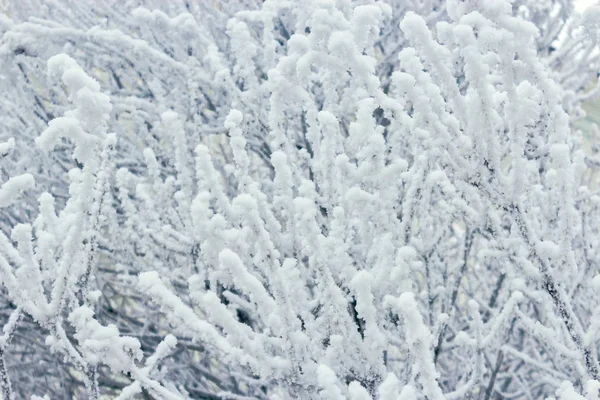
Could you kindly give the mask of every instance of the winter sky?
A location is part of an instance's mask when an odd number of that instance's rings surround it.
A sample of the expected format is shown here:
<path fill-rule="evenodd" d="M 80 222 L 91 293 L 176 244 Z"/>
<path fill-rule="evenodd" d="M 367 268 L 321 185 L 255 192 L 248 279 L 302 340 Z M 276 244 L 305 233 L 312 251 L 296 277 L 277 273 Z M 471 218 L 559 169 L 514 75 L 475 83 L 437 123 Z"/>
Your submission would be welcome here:
<path fill-rule="evenodd" d="M 577 10 L 579 11 L 583 11 L 583 10 L 591 5 L 599 3 L 598 2 L 598 0 L 575 0 L 575 5 Z"/>

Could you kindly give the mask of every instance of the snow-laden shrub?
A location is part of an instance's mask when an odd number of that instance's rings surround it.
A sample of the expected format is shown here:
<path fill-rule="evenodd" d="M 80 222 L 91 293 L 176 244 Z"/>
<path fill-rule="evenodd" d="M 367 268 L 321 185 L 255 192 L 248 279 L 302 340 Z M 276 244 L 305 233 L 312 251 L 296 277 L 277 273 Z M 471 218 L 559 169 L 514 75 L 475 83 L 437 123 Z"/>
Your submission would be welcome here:
<path fill-rule="evenodd" d="M 384 399 L 541 398 L 554 395 L 564 399 L 597 396 L 599 317 L 596 270 L 598 200 L 579 138 L 570 131 L 570 115 L 577 118 L 579 102 L 595 93 L 583 91 L 596 63 L 593 11 L 584 17 L 584 30 L 568 29 L 569 2 L 447 1 L 384 2 L 308 1 L 222 2 L 218 5 L 172 3 L 163 11 L 135 7 L 137 2 L 80 4 L 67 13 L 60 3 L 27 11 L 34 15 L 28 22 L 16 22 L 26 6 L 1 19 L 3 62 L 14 63 L 19 80 L 5 87 L 26 93 L 3 106 L 6 131 L 16 138 L 0 144 L 2 156 L 12 151 L 29 162 L 6 163 L 7 172 L 31 171 L 7 180 L 0 190 L 0 205 L 6 210 L 0 235 L 0 274 L 8 310 L 0 348 L 0 384 L 4 398 L 38 395 L 134 398 L 267 398 Z M 32 80 L 32 72 L 59 48 L 66 53 L 48 59 L 50 91 Z M 42 193 L 36 206 L 19 192 L 33 189 L 34 177 Z M 32 152 L 26 141 L 48 123 L 35 143 L 45 153 Z M 28 370 L 44 368 L 45 381 L 33 379 Z M 564 29 L 569 31 L 560 48 L 555 40 Z"/>

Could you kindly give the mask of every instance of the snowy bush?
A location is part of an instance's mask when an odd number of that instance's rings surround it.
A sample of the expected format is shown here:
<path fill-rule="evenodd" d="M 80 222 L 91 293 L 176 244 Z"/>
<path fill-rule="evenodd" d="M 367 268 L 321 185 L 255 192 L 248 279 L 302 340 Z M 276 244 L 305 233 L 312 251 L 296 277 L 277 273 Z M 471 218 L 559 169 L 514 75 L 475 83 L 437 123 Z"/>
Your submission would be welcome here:
<path fill-rule="evenodd" d="M 598 196 L 578 134 L 570 131 L 570 120 L 580 115 L 579 102 L 596 93 L 586 85 L 598 69 L 592 9 L 579 31 L 568 21 L 570 2 L 439 1 L 320 1 L 221 2 L 218 6 L 174 2 L 161 12 L 126 1 L 131 19 L 111 3 L 78 4 L 69 13 L 61 2 L 37 9 L 15 8 L 15 19 L 1 18 L 3 63 L 14 62 L 21 75 L 9 88 L 26 94 L 3 106 L 9 139 L 0 145 L 8 173 L 30 172 L 8 179 L 0 189 L 0 205 L 6 210 L 0 235 L 0 273 L 7 313 L 0 345 L 0 385 L 4 399 L 33 395 L 131 398 L 410 399 L 595 398 L 599 395 L 600 283 L 595 266 L 599 257 Z M 47 57 L 48 86 L 34 83 L 30 75 Z M 45 367 L 45 382 L 33 382 L 25 371 L 38 371 Z M 40 130 L 35 153 L 22 144 Z M 42 192 L 36 205 L 18 194 Z M 19 12 L 40 15 L 18 23 Z"/>

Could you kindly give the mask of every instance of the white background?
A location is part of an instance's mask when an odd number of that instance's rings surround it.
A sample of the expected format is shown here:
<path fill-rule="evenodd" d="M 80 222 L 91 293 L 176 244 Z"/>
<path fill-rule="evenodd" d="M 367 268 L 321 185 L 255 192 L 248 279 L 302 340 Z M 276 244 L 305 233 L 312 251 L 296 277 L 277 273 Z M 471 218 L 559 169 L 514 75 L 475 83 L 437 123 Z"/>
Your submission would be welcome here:
<path fill-rule="evenodd" d="M 596 0 L 575 0 L 575 5 L 577 10 L 579 11 L 583 11 L 583 10 L 591 5 L 598 4 L 598 1 Z"/>

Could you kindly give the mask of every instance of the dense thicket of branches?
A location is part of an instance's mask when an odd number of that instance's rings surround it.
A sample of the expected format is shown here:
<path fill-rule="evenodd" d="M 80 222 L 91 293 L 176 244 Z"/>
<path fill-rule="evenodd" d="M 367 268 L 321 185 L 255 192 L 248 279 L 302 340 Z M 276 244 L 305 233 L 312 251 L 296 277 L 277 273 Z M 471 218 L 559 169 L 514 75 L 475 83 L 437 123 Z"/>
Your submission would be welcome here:
<path fill-rule="evenodd" d="M 368 0 L 103 1 L 33 0 L 9 3 L 0 18 L 0 84 L 4 94 L 0 107 L 0 149 L 3 183 L 0 192 L 0 317 L 5 333 L 0 338 L 0 392 L 5 399 L 47 395 L 51 398 L 223 398 L 428 399 L 597 398 L 600 387 L 598 344 L 600 332 L 600 282 L 595 278 L 600 233 L 596 171 L 600 161 L 588 154 L 570 123 L 583 115 L 579 105 L 597 93 L 591 83 L 599 71 L 600 11 L 592 7 L 584 16 L 574 15 L 571 1 Z"/>

